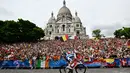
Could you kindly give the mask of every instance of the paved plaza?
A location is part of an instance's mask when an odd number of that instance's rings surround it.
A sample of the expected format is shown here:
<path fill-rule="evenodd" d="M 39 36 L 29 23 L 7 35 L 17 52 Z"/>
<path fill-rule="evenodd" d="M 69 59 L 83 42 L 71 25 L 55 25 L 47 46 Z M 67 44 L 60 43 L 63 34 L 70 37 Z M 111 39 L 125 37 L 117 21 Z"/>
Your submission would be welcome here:
<path fill-rule="evenodd" d="M 35 69 L 31 70 L 27 69 L 23 70 L 24 69 L 2 69 L 1 71 L 0 69 L 0 73 L 59 73 L 59 70 L 57 69 L 36 69 L 38 70 Z M 101 69 L 96 69 L 98 68 L 94 69 L 88 69 L 86 73 L 130 73 L 130 68 L 107 68 L 103 69 L 105 68 Z M 74 73 L 75 73 L 75 72 L 74 71 Z"/>

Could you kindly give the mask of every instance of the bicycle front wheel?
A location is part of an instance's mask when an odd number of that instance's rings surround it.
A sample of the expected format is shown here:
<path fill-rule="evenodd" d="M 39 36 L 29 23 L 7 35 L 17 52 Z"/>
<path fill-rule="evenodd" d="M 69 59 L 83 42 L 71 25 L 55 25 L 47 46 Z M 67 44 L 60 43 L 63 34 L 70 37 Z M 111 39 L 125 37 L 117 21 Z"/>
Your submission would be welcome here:
<path fill-rule="evenodd" d="M 82 64 L 80 64 L 75 67 L 75 72 L 78 73 L 85 73 L 86 71 L 86 67 Z"/>

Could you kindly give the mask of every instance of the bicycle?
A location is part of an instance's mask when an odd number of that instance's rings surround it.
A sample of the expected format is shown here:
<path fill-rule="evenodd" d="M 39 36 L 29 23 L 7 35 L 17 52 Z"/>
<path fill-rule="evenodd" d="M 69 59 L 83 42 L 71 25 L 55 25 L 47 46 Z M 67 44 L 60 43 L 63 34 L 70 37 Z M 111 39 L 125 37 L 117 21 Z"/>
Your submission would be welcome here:
<path fill-rule="evenodd" d="M 67 68 L 68 64 L 67 65 L 63 65 L 61 66 L 59 71 L 61 72 L 59 73 L 73 73 L 74 69 L 76 73 L 86 73 L 86 71 L 87 67 L 85 67 L 82 61 L 79 61 L 75 67 L 73 69 Z"/>

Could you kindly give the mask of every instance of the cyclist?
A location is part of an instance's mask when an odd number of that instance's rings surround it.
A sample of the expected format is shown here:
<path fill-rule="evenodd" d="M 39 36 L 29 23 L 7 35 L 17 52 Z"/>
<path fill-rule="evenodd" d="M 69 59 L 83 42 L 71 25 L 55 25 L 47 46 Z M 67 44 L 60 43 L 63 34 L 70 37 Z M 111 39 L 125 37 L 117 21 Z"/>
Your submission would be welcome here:
<path fill-rule="evenodd" d="M 81 62 L 81 61 L 83 58 L 81 54 L 81 53 L 76 50 L 71 51 L 70 53 L 70 51 L 66 53 L 66 57 L 68 61 L 69 59 L 69 63 L 67 67 L 67 68 L 72 69 L 80 62 Z"/>

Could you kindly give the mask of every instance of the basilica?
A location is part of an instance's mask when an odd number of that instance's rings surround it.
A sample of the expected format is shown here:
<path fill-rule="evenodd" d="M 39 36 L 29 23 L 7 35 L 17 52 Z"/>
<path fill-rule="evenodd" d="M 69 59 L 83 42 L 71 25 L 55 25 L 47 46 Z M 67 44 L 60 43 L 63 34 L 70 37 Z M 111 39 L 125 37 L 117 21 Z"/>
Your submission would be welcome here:
<path fill-rule="evenodd" d="M 57 37 L 62 37 L 62 36 L 67 34 L 69 37 L 69 38 L 74 39 L 73 37 L 75 37 L 75 36 L 79 39 L 88 39 L 88 35 L 86 35 L 86 27 L 83 27 L 82 23 L 79 17 L 78 18 L 78 14 L 79 13 L 75 12 L 75 16 L 72 16 L 71 11 L 70 12 L 69 8 L 67 8 L 65 0 L 63 2 L 63 7 L 61 7 L 58 13 L 57 18 L 54 17 L 56 16 L 54 16 L 52 11 L 51 15 L 50 19 L 49 19 L 45 29 L 44 28 L 45 33 L 45 37 L 43 37 L 47 40 L 53 40 Z"/>

